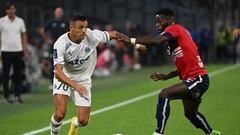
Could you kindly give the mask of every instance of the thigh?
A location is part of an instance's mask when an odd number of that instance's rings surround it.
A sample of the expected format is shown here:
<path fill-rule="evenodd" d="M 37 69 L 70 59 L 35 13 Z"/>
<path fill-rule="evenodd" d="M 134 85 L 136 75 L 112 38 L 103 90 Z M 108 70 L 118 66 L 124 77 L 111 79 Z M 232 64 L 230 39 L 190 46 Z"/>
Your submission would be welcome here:
<path fill-rule="evenodd" d="M 190 99 L 191 97 L 189 91 L 187 87 L 184 83 L 180 82 L 182 83 L 175 84 L 169 87 L 165 88 L 161 91 L 160 96 L 162 96 L 171 99 L 169 100 L 176 99 Z"/>
<path fill-rule="evenodd" d="M 55 93 L 54 98 L 55 112 L 58 112 L 65 113 L 67 109 L 67 105 L 69 97 L 66 95 L 56 94 Z"/>
<path fill-rule="evenodd" d="M 90 85 L 84 84 L 86 85 L 80 84 L 85 87 L 88 92 L 88 94 L 86 96 L 82 97 L 81 97 L 77 91 L 73 90 L 72 91 L 71 96 L 72 100 L 76 106 L 89 107 L 91 106 L 91 89 Z"/>
<path fill-rule="evenodd" d="M 24 63 L 25 65 L 23 58 L 23 52 L 15 52 L 13 60 L 13 64 L 14 74 L 20 74 L 22 71 L 24 67 Z"/>
<path fill-rule="evenodd" d="M 12 57 L 10 53 L 6 52 L 2 52 L 2 62 L 3 70 L 3 74 L 9 74 L 9 72 L 11 68 L 12 61 Z"/>

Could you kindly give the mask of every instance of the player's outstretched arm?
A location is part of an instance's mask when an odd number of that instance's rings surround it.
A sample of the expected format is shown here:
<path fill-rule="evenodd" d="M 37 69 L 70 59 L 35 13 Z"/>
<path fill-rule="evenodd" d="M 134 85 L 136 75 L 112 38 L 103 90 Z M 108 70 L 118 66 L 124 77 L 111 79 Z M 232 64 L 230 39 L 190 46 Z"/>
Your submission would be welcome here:
<path fill-rule="evenodd" d="M 127 36 L 121 33 L 118 32 L 114 33 L 114 34 L 116 38 L 115 39 L 121 40 L 131 44 L 134 45 L 138 44 L 151 45 L 157 45 L 169 40 L 169 37 L 168 37 L 164 35 L 160 35 L 155 37 L 145 36 L 147 37 L 135 38 L 130 38 Z"/>
<path fill-rule="evenodd" d="M 110 39 L 114 39 L 122 41 L 129 43 L 131 43 L 130 38 L 124 34 L 121 33 L 116 31 L 108 31 L 110 38 Z M 134 48 L 140 52 L 145 53 L 147 52 L 147 49 L 145 45 L 139 44 L 128 44 L 130 45 L 134 47 L 136 47 Z"/>
<path fill-rule="evenodd" d="M 167 36 L 163 35 L 158 35 L 160 36 L 153 37 L 145 36 L 147 37 L 135 38 L 130 38 L 130 43 L 133 44 L 137 44 L 152 45 L 158 45 L 164 42 L 169 40 L 169 38 Z"/>
<path fill-rule="evenodd" d="M 56 79 L 57 79 L 61 82 L 73 88 L 81 95 L 79 96 L 85 97 L 83 96 L 87 95 L 87 89 L 86 91 L 85 87 L 82 86 L 75 81 L 70 79 L 70 78 L 66 76 L 62 70 L 63 70 L 63 64 L 56 64 L 54 68 L 54 73 L 56 77 Z"/>
<path fill-rule="evenodd" d="M 169 73 L 170 74 L 165 74 L 157 72 L 152 73 L 150 76 L 151 79 L 155 81 L 162 80 L 164 81 L 175 77 L 178 76 L 178 71 L 176 70 Z"/>

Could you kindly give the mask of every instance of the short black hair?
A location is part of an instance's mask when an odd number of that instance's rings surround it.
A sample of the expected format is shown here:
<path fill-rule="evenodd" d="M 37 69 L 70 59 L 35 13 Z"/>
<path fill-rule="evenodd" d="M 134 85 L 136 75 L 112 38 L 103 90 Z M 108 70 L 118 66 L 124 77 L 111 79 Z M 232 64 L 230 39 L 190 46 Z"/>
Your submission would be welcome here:
<path fill-rule="evenodd" d="M 70 21 L 79 21 L 77 20 L 83 21 L 87 20 L 87 17 L 81 13 L 77 12 L 75 12 L 75 14 L 74 12 L 70 18 Z"/>
<path fill-rule="evenodd" d="M 160 9 L 156 11 L 156 15 L 163 15 L 167 17 L 174 17 L 174 13 L 173 10 L 172 10 L 168 8 L 163 8 L 161 9 Z"/>
<path fill-rule="evenodd" d="M 13 2 L 8 2 L 6 5 L 6 9 L 10 9 L 11 6 L 17 7 L 16 6 Z"/>

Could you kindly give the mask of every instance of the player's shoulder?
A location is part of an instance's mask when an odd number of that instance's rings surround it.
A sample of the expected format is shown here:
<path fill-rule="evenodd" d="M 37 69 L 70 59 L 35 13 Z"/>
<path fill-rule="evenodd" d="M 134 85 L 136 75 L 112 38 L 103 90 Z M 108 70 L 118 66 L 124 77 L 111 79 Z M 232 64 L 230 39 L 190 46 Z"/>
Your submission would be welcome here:
<path fill-rule="evenodd" d="M 17 16 L 16 17 L 16 21 L 23 23 L 24 23 L 24 21 L 21 17 Z"/>
<path fill-rule="evenodd" d="M 183 29 L 183 26 L 179 24 L 173 24 L 169 26 L 165 29 Z"/>
<path fill-rule="evenodd" d="M 3 21 L 7 20 L 7 16 L 4 16 L 0 18 L 0 22 L 4 22 Z"/>
<path fill-rule="evenodd" d="M 95 29 L 93 30 L 89 28 L 88 28 L 86 33 L 87 39 L 94 40 L 98 38 L 100 36 L 102 35 L 100 34 L 104 33 L 100 30 Z"/>
<path fill-rule="evenodd" d="M 64 34 L 59 37 L 54 44 L 54 46 L 62 46 L 62 45 L 67 43 L 68 41 L 69 43 L 69 39 L 67 33 L 68 35 L 68 32 Z"/>

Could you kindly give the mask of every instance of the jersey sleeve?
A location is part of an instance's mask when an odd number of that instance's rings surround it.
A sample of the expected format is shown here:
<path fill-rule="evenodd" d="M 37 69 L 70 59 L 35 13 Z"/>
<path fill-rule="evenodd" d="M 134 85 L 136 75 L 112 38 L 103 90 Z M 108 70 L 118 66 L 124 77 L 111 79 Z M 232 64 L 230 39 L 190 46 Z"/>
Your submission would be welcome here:
<path fill-rule="evenodd" d="M 92 33 L 95 38 L 96 38 L 99 43 L 105 43 L 109 41 L 110 39 L 110 37 L 107 31 L 93 30 L 92 29 Z"/>
<path fill-rule="evenodd" d="M 20 27 L 21 33 L 27 32 L 26 31 L 26 29 L 24 21 L 22 19 L 19 21 L 21 21 L 20 25 L 21 23 Z"/>
<path fill-rule="evenodd" d="M 170 38 L 170 39 L 177 38 L 178 38 L 180 34 L 180 30 L 178 26 L 176 25 L 172 25 L 168 27 L 167 27 L 162 34 L 163 35 L 164 35 Z"/>
<path fill-rule="evenodd" d="M 64 58 L 65 46 L 62 41 L 58 39 L 55 43 L 54 45 L 53 54 L 54 66 L 57 64 L 64 64 Z"/>
<path fill-rule="evenodd" d="M 2 30 L 2 19 L 0 19 L 0 33 Z"/>

